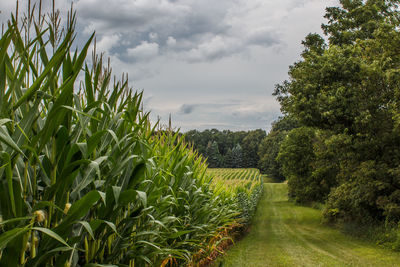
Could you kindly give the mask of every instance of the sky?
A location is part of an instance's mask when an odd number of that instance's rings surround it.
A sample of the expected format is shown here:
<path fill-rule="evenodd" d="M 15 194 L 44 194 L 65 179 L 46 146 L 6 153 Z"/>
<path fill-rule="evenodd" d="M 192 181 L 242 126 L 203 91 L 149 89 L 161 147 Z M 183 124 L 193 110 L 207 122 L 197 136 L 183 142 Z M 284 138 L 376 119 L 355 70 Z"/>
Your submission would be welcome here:
<path fill-rule="evenodd" d="M 337 0 L 141 0 L 73 0 L 73 6 L 77 13 L 77 43 L 83 43 L 95 30 L 97 52 L 102 51 L 106 57 L 110 58 L 113 72 L 119 76 L 123 73 L 129 74 L 130 86 L 135 90 L 144 91 L 144 108 L 151 113 L 153 123 L 160 117 L 162 124 L 166 124 L 170 113 L 172 118 L 172 125 L 184 132 L 193 129 L 201 130 L 215 128 L 221 130 L 228 129 L 234 131 L 260 129 L 269 130 L 272 122 L 281 115 L 279 104 L 272 95 L 275 85 L 287 79 L 289 66 L 300 59 L 299 55 L 303 49 L 301 42 L 308 33 L 322 33 L 321 24 L 326 22 L 323 17 L 327 6 L 337 5 Z M 5 22 L 15 8 L 16 0 L 0 0 L 0 21 Z M 68 11 L 72 0 L 56 0 L 56 4 L 62 13 Z M 27 0 L 21 0 L 19 4 L 22 10 L 27 6 Z M 43 5 L 49 8 L 52 0 L 43 0 Z"/>

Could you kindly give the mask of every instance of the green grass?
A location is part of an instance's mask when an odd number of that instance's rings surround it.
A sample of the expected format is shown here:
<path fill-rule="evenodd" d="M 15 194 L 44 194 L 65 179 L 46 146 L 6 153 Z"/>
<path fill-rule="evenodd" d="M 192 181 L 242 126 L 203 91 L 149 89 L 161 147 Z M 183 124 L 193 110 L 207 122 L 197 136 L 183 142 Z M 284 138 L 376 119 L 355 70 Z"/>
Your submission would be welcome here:
<path fill-rule="evenodd" d="M 264 193 L 259 204 L 250 233 L 241 241 L 236 244 L 225 256 L 216 262 L 213 266 L 333 266 L 399 266 L 400 260 L 400 254 L 392 251 L 379 248 L 373 244 L 350 237 L 337 230 L 321 224 L 321 211 L 307 207 L 297 206 L 287 200 L 287 184 L 266 183 L 264 187 Z"/>
<path fill-rule="evenodd" d="M 268 176 L 270 175 L 262 174 L 262 178 L 264 183 L 281 183 L 282 181 L 278 179 Z"/>

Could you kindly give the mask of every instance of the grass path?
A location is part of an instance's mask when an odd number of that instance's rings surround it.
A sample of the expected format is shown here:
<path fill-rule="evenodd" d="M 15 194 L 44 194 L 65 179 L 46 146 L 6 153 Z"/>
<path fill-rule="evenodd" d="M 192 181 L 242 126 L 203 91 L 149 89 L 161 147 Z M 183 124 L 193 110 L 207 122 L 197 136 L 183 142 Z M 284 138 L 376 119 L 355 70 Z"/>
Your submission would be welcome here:
<path fill-rule="evenodd" d="M 372 244 L 357 240 L 343 234 L 337 230 L 321 224 L 321 212 L 312 208 L 297 206 L 287 201 L 287 184 L 281 184 L 265 183 L 264 188 L 264 194 L 259 204 L 250 233 L 230 250 L 225 257 L 216 262 L 214 266 L 247 266 L 251 267 L 262 266 L 361 266 L 400 266 L 400 254 L 389 250 L 381 249 Z"/>

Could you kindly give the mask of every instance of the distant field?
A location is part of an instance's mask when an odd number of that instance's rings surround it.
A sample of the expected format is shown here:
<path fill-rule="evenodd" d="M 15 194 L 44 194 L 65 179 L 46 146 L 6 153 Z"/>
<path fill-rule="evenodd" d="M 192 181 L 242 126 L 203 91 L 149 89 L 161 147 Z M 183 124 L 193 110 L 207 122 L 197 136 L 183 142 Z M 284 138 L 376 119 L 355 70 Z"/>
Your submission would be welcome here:
<path fill-rule="evenodd" d="M 206 171 L 209 175 L 213 176 L 212 185 L 217 188 L 220 188 L 226 191 L 231 192 L 235 192 L 239 190 L 244 190 L 249 193 L 256 187 L 261 185 L 263 177 L 258 169 L 250 168 L 210 168 Z"/>

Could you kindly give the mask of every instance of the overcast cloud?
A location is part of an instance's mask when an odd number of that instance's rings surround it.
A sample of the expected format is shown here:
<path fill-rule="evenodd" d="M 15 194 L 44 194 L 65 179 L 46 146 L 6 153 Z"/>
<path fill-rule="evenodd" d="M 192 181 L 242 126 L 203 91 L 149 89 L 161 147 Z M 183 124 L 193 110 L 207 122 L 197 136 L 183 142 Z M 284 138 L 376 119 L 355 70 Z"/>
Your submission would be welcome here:
<path fill-rule="evenodd" d="M 168 115 L 172 114 L 173 125 L 183 130 L 212 128 L 238 130 L 245 130 L 261 128 L 268 130 L 272 121 L 277 119 L 280 114 L 279 105 L 271 95 L 276 83 L 280 83 L 287 78 L 288 67 L 299 59 L 299 55 L 302 49 L 301 40 L 310 32 L 321 32 L 320 25 L 324 22 L 323 18 L 325 7 L 335 5 L 338 1 L 302 0 L 121 0 L 78 0 L 73 2 L 78 16 L 78 42 L 87 39 L 93 31 L 96 31 L 98 51 L 103 51 L 110 58 L 113 69 L 117 74 L 128 73 L 133 87 L 138 90 L 144 90 L 145 108 L 152 111 L 153 121 L 159 115 L 164 123 L 168 120 Z M 0 19 L 4 22 L 15 7 L 15 1 L 2 0 L 0 4 Z M 71 0 L 57 0 L 57 5 L 66 12 Z M 21 1 L 20 6 L 26 5 L 26 1 Z M 42 3 L 52 3 L 48 0 Z"/>

